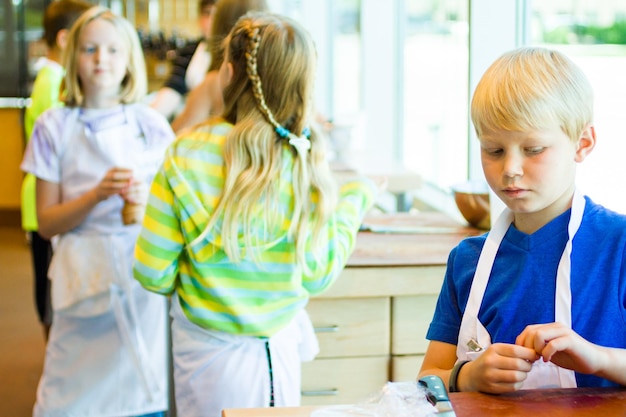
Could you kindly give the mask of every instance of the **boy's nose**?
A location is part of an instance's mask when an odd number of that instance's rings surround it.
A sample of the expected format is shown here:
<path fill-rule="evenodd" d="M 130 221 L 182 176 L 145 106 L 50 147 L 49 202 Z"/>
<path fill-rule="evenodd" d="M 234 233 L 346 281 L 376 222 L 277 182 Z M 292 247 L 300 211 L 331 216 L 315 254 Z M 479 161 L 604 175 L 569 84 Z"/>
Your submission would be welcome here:
<path fill-rule="evenodd" d="M 503 165 L 503 176 L 511 178 L 517 177 L 523 175 L 522 161 L 522 157 L 516 154 L 509 154 L 504 158 Z"/>

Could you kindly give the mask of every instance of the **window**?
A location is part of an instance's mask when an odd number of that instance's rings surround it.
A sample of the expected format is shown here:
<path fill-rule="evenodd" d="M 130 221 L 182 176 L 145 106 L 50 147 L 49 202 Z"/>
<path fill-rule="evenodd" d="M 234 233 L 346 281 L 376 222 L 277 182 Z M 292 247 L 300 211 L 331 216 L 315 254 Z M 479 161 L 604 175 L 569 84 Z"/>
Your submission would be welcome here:
<path fill-rule="evenodd" d="M 402 160 L 406 166 L 418 172 L 427 182 L 444 188 L 467 178 L 468 170 L 467 122 L 468 114 L 468 0 L 439 1 L 435 0 L 405 0 L 403 20 L 404 31 L 403 44 L 403 74 L 401 90 L 403 94 L 403 128 Z"/>
<path fill-rule="evenodd" d="M 482 179 L 477 140 L 468 117 L 469 100 L 476 84 L 488 66 L 502 53 L 520 45 L 539 44 L 561 49 L 578 63 L 588 75 L 596 92 L 596 126 L 598 145 L 589 158 L 579 166 L 579 184 L 582 190 L 599 203 L 626 213 L 626 198 L 621 191 L 621 179 L 626 177 L 626 165 L 619 160 L 626 152 L 626 139 L 622 138 L 620 119 L 626 91 L 626 39 L 626 3 L 622 0 L 561 0 L 557 1 L 521 0 L 391 0 L 384 2 L 369 0 L 269 0 L 271 10 L 291 16 L 303 23 L 312 34 L 317 44 L 319 60 L 316 98 L 320 113 L 351 129 L 351 142 L 345 154 L 369 167 L 403 165 L 419 173 L 425 184 L 416 194 L 431 204 L 452 214 L 456 211 L 449 186 L 467 179 Z"/>
<path fill-rule="evenodd" d="M 351 142 L 346 153 L 351 161 L 383 173 L 387 168 L 402 165 L 423 177 L 426 193 L 430 204 L 449 211 L 456 211 L 449 189 L 452 184 L 466 180 L 472 171 L 468 160 L 469 144 L 468 136 L 469 0 L 392 0 L 384 3 L 370 0 L 275 0 L 269 4 L 272 10 L 290 15 L 303 23 L 315 37 L 320 58 L 317 102 L 321 112 L 340 125 L 351 127 Z M 486 5 L 485 10 L 495 9 Z"/>
<path fill-rule="evenodd" d="M 564 0 L 557 2 L 533 1 L 531 9 L 531 44 L 544 46 L 562 51 L 575 61 L 587 75 L 594 89 L 595 97 L 595 118 L 594 122 L 598 142 L 596 147 L 587 159 L 579 166 L 577 182 L 582 191 L 597 202 L 619 212 L 626 213 L 626 195 L 623 191 L 626 168 L 623 159 L 626 154 L 626 141 L 624 137 L 623 117 L 626 95 L 626 2 L 613 0 L 591 1 Z"/>

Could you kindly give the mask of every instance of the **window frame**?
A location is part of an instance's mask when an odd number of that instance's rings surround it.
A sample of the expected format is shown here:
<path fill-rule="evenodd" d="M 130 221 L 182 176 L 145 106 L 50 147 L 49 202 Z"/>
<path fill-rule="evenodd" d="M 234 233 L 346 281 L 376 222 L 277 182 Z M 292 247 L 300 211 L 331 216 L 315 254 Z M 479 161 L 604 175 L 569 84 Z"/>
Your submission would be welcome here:
<path fill-rule="evenodd" d="M 405 0 L 391 0 L 383 4 L 378 0 L 360 0 L 361 7 L 362 95 L 363 144 L 355 152 L 361 162 L 392 166 L 402 159 L 403 136 L 403 53 L 404 47 L 403 28 Z M 527 43 L 529 36 L 528 19 L 531 0 L 468 0 L 469 16 L 468 75 L 469 101 L 478 81 L 489 65 L 504 52 Z M 321 113 L 333 116 L 332 91 L 335 87 L 332 70 L 333 45 L 332 14 L 332 0 L 294 0 L 300 16 L 295 16 L 311 33 L 317 45 L 318 53 L 318 76 L 316 86 L 316 102 Z M 468 165 L 467 180 L 484 179 L 480 162 L 480 148 L 468 113 L 467 125 Z M 451 193 L 443 191 L 448 187 L 435 183 L 431 190 L 445 194 L 432 198 L 426 197 L 431 205 L 446 212 L 456 212 Z M 288 13 L 287 0 L 270 0 L 270 8 L 279 13 Z M 491 206 L 493 219 L 502 207 L 496 203 Z"/>

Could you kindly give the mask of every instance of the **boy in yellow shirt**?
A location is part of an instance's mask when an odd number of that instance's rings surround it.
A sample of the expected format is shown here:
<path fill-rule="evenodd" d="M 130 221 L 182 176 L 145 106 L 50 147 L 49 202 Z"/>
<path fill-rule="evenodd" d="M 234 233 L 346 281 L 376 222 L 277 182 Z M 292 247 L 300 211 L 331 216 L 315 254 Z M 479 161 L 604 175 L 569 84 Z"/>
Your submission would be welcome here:
<path fill-rule="evenodd" d="M 33 86 L 30 106 L 26 109 L 24 122 L 26 141 L 30 140 L 34 124 L 39 115 L 50 108 L 61 106 L 60 92 L 64 71 L 60 63 L 68 32 L 72 25 L 82 13 L 93 5 L 83 0 L 59 0 L 53 2 L 47 7 L 43 17 L 44 39 L 48 49 L 44 66 L 39 70 Z M 43 323 L 46 339 L 52 319 L 50 305 L 50 285 L 47 275 L 48 267 L 51 257 L 52 250 L 50 241 L 40 236 L 38 232 L 35 197 L 35 177 L 31 174 L 26 174 L 22 186 L 22 227 L 29 235 L 34 268 L 35 282 L 35 298 L 39 320 Z"/>

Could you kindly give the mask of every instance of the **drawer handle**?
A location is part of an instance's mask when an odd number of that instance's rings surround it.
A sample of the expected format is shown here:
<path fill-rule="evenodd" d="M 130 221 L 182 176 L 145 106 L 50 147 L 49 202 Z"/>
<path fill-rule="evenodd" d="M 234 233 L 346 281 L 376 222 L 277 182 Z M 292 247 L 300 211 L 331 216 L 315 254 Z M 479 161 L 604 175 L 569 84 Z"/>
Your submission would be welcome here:
<path fill-rule="evenodd" d="M 328 326 L 314 327 L 315 334 L 316 333 L 327 333 L 338 332 L 339 330 L 339 326 L 337 325 L 330 325 L 332 326 Z"/>
<path fill-rule="evenodd" d="M 339 390 L 337 389 L 322 389 L 324 390 L 319 390 L 301 391 L 301 395 L 304 396 L 335 396 L 339 395 Z"/>

